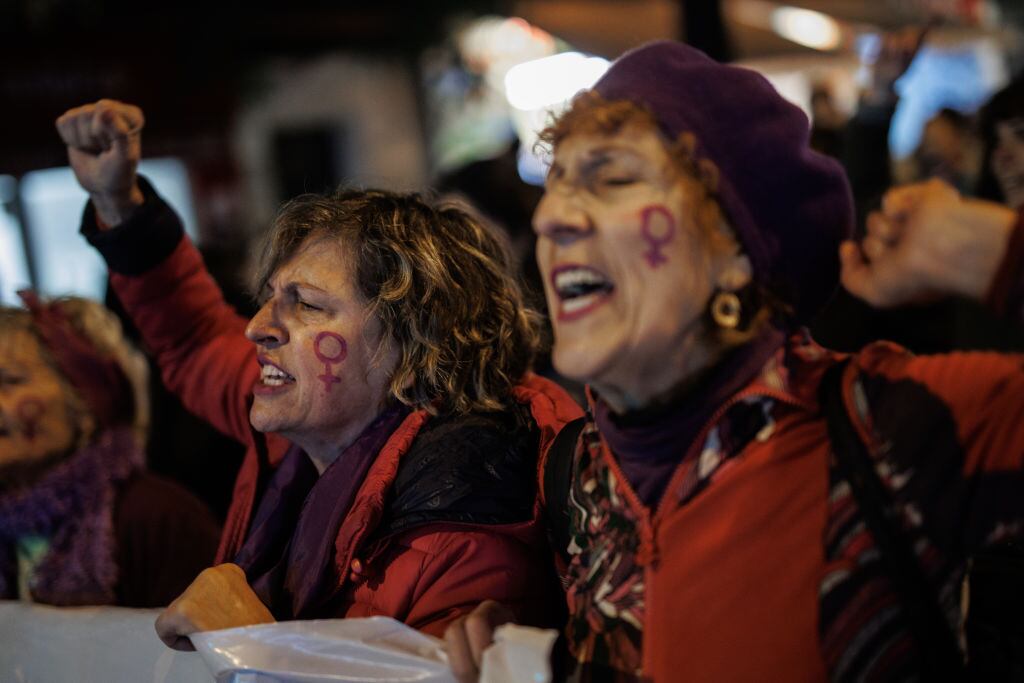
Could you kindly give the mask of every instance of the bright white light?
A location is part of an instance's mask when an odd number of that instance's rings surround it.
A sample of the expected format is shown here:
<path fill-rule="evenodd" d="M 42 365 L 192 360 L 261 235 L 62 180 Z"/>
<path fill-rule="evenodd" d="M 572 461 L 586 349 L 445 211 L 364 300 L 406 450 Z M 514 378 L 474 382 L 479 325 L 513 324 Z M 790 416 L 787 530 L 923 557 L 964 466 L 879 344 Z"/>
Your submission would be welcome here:
<path fill-rule="evenodd" d="M 839 26 L 837 22 L 827 15 L 811 10 L 785 6 L 776 8 L 772 12 L 770 22 L 773 30 L 784 38 L 805 46 L 821 50 L 830 50 L 838 47 L 841 39 Z"/>
<path fill-rule="evenodd" d="M 507 100 L 512 107 L 524 111 L 530 111 L 552 106 L 569 100 L 579 91 L 590 87 L 602 76 L 609 66 L 609 61 L 598 57 L 590 57 L 574 52 L 567 52 L 522 63 L 511 68 L 505 76 L 505 91 Z"/>
<path fill-rule="evenodd" d="M 77 232 L 88 196 L 78 184 L 71 169 L 63 167 L 35 171 L 24 174 L 19 187 L 24 219 L 30 234 L 31 257 L 36 268 L 36 289 L 49 297 L 71 294 L 102 300 L 105 292 L 106 266 L 98 255 Z M 150 179 L 157 190 L 182 218 L 187 233 L 194 238 L 196 234 L 196 221 L 186 167 L 180 160 L 172 158 L 143 159 L 138 170 Z"/>
<path fill-rule="evenodd" d="M 15 306 L 20 305 L 20 300 L 16 295 L 16 291 L 31 285 L 20 223 L 13 212 L 9 211 L 7 205 L 15 201 L 17 182 L 12 176 L 0 175 L 0 304 Z"/>

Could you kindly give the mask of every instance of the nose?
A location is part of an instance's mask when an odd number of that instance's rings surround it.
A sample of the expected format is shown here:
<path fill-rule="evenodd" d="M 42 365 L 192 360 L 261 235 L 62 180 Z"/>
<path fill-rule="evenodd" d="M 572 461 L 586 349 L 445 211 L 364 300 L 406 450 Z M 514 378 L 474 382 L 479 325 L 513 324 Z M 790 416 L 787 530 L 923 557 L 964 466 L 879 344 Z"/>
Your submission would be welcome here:
<path fill-rule="evenodd" d="M 593 230 L 593 224 L 587 212 L 580 206 L 575 197 L 570 191 L 558 191 L 548 189 L 539 203 L 533 217 L 533 228 L 538 237 L 545 237 L 562 244 L 568 243 L 589 235 Z"/>
<path fill-rule="evenodd" d="M 286 326 L 281 323 L 275 313 L 274 303 L 272 299 L 266 302 L 256 313 L 249 322 L 245 331 L 245 336 L 254 343 L 267 348 L 275 348 L 288 342 L 288 334 Z"/>

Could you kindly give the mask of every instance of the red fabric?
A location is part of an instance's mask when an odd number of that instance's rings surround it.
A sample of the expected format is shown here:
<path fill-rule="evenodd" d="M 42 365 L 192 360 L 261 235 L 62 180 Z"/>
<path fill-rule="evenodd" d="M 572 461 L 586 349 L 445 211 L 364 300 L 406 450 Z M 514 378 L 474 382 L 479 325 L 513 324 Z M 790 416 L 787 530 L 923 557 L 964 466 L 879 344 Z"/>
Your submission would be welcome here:
<path fill-rule="evenodd" d="M 1021 302 L 1012 300 L 1020 298 L 1022 284 L 1020 275 L 1024 270 L 1024 206 L 1018 212 L 1017 220 L 1012 230 L 1005 254 L 998 270 L 993 279 L 984 301 L 989 308 L 999 315 L 1006 315 L 1011 304 Z M 1021 311 L 1015 311 L 1018 315 Z"/>
<path fill-rule="evenodd" d="M 812 346 L 812 353 L 792 364 L 784 385 L 756 381 L 730 400 L 749 395 L 772 395 L 779 405 L 772 434 L 763 440 L 755 439 L 706 489 L 682 506 L 677 495 L 687 472 L 700 458 L 688 457 L 675 473 L 657 510 L 642 506 L 623 477 L 618 477 L 618 492 L 638 524 L 645 559 L 642 673 L 651 680 L 734 681 L 748 680 L 823 681 L 828 679 L 819 641 L 819 589 L 825 573 L 839 568 L 826 565 L 823 543 L 827 523 L 829 480 L 827 428 L 817 408 L 817 388 L 823 372 L 838 357 Z M 878 343 L 858 354 L 845 377 L 847 400 L 854 417 L 853 375 L 918 383 L 950 409 L 964 461 L 955 463 L 936 462 L 929 474 L 940 478 L 932 482 L 952 504 L 955 491 L 981 474 L 1024 470 L 1024 376 L 1021 357 L 986 353 L 915 357 L 892 344 Z M 967 537 L 966 529 L 988 514 L 989 501 L 968 497 L 966 513 L 954 532 Z M 605 448 L 605 457 L 617 474 L 617 464 Z M 871 434 L 871 424 L 859 424 L 864 435 Z"/>
<path fill-rule="evenodd" d="M 553 601 L 543 578 L 551 563 L 537 505 L 532 522 L 501 526 L 431 524 L 389 538 L 383 547 L 365 548 L 363 543 L 383 514 L 385 497 L 397 473 L 399 461 L 429 417 L 423 410 L 411 413 L 386 443 L 368 473 L 334 541 L 340 594 L 338 616 L 388 615 L 439 636 L 449 621 L 487 598 L 510 603 L 529 624 L 549 617 Z M 192 243 L 184 238 L 169 258 L 140 277 L 111 274 L 111 283 L 157 360 L 166 386 L 180 397 L 187 408 L 249 446 L 236 482 L 218 554 L 218 562 L 229 560 L 241 547 L 254 507 L 259 474 L 279 461 L 289 445 L 280 435 L 255 433 L 248 420 L 252 386 L 258 375 L 254 346 L 243 337 L 245 322 L 224 301 Z M 563 424 L 583 413 L 565 392 L 547 380 L 530 375 L 515 390 L 516 399 L 528 405 L 539 428 L 541 449 L 545 451 Z"/>

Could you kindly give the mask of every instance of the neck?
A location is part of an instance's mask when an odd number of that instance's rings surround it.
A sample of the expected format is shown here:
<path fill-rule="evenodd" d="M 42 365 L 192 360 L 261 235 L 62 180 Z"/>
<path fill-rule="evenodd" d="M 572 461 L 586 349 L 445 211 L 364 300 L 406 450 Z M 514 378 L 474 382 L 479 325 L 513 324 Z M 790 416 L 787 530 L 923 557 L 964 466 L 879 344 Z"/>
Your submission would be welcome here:
<path fill-rule="evenodd" d="M 590 383 L 615 414 L 622 414 L 642 410 L 679 396 L 683 392 L 687 392 L 698 379 L 722 357 L 724 351 L 708 343 L 702 334 L 689 334 L 667 358 L 659 357 L 646 368 L 628 368 L 621 378 L 611 377 L 607 380 L 595 380 Z"/>
<path fill-rule="evenodd" d="M 301 448 L 311 460 L 320 475 L 383 413 L 383 410 L 371 411 L 357 419 L 349 420 L 342 428 L 326 433 L 308 434 L 288 436 L 290 440 Z"/>

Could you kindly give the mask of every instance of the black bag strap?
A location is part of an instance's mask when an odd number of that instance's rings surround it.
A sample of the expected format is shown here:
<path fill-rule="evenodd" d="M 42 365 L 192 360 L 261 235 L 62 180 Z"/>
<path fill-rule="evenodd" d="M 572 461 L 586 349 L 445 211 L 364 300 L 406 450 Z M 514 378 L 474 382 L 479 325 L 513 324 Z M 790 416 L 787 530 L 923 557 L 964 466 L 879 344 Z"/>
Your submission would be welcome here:
<path fill-rule="evenodd" d="M 937 598 L 904 531 L 899 514 L 892 503 L 889 491 L 879 477 L 872 459 L 846 411 L 842 391 L 842 377 L 849 360 L 836 364 L 826 372 L 819 389 L 819 397 L 828 428 L 830 442 L 839 472 L 848 483 L 869 530 L 879 550 L 888 575 L 901 598 L 911 633 L 917 644 L 923 668 L 923 680 L 966 680 L 966 670 L 960 648 Z"/>
<path fill-rule="evenodd" d="M 564 425 L 552 443 L 544 466 L 543 481 L 545 512 L 552 546 L 566 564 L 570 559 L 568 549 L 571 535 L 570 531 L 571 521 L 569 506 L 569 490 L 572 482 L 574 457 L 577 440 L 585 424 L 585 418 L 581 417 Z"/>

